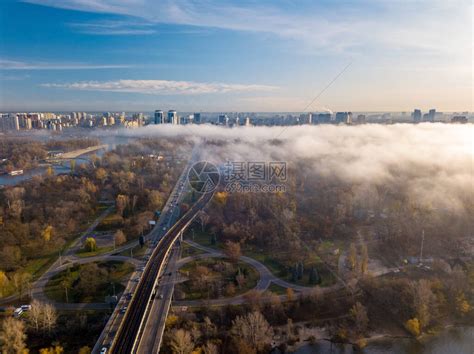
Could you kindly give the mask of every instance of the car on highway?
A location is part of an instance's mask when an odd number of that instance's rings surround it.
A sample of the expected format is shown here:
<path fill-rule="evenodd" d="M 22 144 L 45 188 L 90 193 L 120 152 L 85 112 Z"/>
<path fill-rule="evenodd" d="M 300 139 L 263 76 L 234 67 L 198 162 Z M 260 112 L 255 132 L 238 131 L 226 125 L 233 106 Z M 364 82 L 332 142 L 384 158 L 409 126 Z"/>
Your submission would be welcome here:
<path fill-rule="evenodd" d="M 107 353 L 107 347 L 102 347 L 101 352 L 100 350 L 100 354 L 104 354 Z"/>
<path fill-rule="evenodd" d="M 163 299 L 163 294 L 159 294 L 158 298 L 159 296 L 159 299 Z"/>
<path fill-rule="evenodd" d="M 123 306 L 121 310 L 119 311 L 123 314 L 125 314 L 127 310 L 127 306 Z"/>

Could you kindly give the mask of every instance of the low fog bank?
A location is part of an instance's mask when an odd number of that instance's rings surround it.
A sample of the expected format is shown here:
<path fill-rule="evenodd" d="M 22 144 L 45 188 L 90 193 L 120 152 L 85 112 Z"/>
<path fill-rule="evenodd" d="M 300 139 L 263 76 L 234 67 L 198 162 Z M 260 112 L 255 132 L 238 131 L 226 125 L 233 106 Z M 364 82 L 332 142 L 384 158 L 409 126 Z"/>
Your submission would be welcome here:
<path fill-rule="evenodd" d="M 119 135 L 133 137 L 180 137 L 193 140 L 200 148 L 201 159 L 218 163 L 229 161 L 287 161 L 290 168 L 305 169 L 304 173 L 335 179 L 360 186 L 362 191 L 377 185 L 391 186 L 406 194 L 410 199 L 435 208 L 463 209 L 466 203 L 472 204 L 474 185 L 474 125 L 428 124 L 407 124 L 383 125 L 373 124 L 354 126 L 336 126 L 330 125 L 283 127 L 248 127 L 228 128 L 206 125 L 195 126 L 191 125 L 181 126 L 149 126 L 134 130 L 121 131 Z"/>

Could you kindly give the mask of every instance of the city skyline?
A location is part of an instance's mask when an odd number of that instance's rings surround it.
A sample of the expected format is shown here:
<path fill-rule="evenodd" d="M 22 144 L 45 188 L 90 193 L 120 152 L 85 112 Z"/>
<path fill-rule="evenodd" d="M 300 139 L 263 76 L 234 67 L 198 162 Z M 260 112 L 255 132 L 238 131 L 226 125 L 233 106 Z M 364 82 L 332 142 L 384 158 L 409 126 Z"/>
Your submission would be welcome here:
<path fill-rule="evenodd" d="M 0 55 L 0 111 L 153 111 L 158 108 L 166 110 L 179 107 L 181 111 L 223 112 L 236 111 L 258 112 L 343 111 L 411 112 L 415 106 L 425 112 L 434 107 L 439 111 L 452 112 L 472 111 L 472 39 L 464 24 L 471 21 L 471 2 L 415 1 L 403 4 L 370 1 L 346 2 L 343 6 L 326 2 L 312 3 L 306 0 L 297 6 L 285 1 L 255 3 L 251 1 L 238 2 L 188 1 L 167 2 L 108 0 L 95 1 L 73 0 L 6 0 L 0 5 L 2 21 Z M 314 104 L 307 106 L 317 96 Z"/>

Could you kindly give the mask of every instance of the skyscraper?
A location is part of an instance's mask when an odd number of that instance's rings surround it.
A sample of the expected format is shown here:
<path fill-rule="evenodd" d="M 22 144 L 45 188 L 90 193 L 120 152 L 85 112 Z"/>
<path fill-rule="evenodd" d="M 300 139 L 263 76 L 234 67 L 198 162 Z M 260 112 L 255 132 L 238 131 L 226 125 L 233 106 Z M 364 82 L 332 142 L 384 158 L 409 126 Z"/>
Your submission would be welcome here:
<path fill-rule="evenodd" d="M 417 123 L 421 122 L 422 116 L 421 110 L 419 109 L 415 109 L 413 113 L 413 119 L 415 123 Z"/>
<path fill-rule="evenodd" d="M 435 118 L 436 110 L 434 109 L 430 109 L 428 115 L 428 121 L 433 122 L 434 122 Z"/>
<path fill-rule="evenodd" d="M 169 110 L 168 112 L 167 119 L 166 123 L 171 124 L 175 124 L 175 125 L 179 124 L 179 119 L 176 111 L 174 110 Z"/>
<path fill-rule="evenodd" d="M 164 122 L 164 115 L 162 110 L 155 110 L 154 116 L 154 120 L 153 123 L 156 124 L 163 124 Z"/>

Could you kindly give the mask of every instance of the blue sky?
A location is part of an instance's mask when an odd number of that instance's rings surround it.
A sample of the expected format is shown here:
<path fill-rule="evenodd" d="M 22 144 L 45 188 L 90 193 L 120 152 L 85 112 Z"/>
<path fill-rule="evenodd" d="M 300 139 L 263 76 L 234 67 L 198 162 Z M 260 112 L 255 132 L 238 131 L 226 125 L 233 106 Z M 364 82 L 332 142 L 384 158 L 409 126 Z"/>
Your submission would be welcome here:
<path fill-rule="evenodd" d="M 339 74 L 344 71 L 338 78 L 307 110 L 408 111 L 416 107 L 427 109 L 433 107 L 443 111 L 472 110 L 472 6 L 469 0 L 393 1 L 387 0 L 337 1 L 282 0 L 264 1 L 242 0 L 0 0 L 0 110 L 107 110 L 144 111 L 174 108 L 181 111 L 300 111 Z"/>

